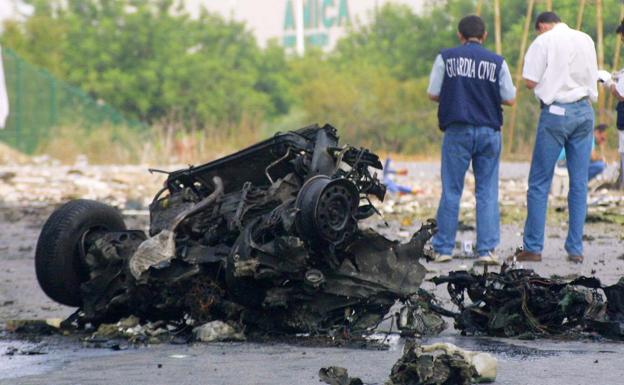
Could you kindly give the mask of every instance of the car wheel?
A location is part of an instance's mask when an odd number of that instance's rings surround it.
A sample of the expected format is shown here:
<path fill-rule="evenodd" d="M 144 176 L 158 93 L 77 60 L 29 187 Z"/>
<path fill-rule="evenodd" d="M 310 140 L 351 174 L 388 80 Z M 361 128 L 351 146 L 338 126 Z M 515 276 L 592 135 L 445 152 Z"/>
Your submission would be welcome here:
<path fill-rule="evenodd" d="M 79 199 L 68 202 L 53 212 L 44 225 L 38 240 L 35 255 L 35 264 L 37 279 L 44 292 L 52 299 L 62 304 L 70 306 L 80 306 L 82 302 L 79 285 L 88 279 L 88 272 L 83 260 L 86 247 L 85 240 L 88 234 L 97 231 L 122 231 L 126 229 L 123 219 L 119 211 L 105 204 L 90 200 Z"/>

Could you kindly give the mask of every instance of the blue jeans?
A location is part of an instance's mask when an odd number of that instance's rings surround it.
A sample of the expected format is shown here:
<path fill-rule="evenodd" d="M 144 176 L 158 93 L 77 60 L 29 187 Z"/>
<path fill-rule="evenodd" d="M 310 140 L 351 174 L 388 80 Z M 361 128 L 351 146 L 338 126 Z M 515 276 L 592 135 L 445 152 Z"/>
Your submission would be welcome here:
<path fill-rule="evenodd" d="M 598 160 L 599 161 L 591 161 L 589 165 L 588 176 L 588 180 L 590 180 L 594 178 L 598 175 L 602 173 L 606 168 L 606 163 L 602 161 Z"/>
<path fill-rule="evenodd" d="M 535 253 L 542 253 L 544 242 L 544 234 L 548 197 L 552 181 L 554 170 L 560 152 L 565 146 L 569 179 L 568 205 L 569 219 L 568 235 L 565 244 L 566 251 L 572 255 L 582 255 L 583 248 L 582 243 L 583 229 L 586 215 L 588 174 L 592 144 L 594 120 L 594 114 L 591 104 L 586 99 L 576 102 L 556 105 L 565 109 L 565 115 L 561 116 L 551 113 L 548 106 L 544 107 L 541 112 L 537 130 L 529 177 L 529 187 L 527 197 L 528 214 L 525 224 L 523 244 L 524 250 Z"/>
<path fill-rule="evenodd" d="M 456 124 L 446 128 L 442 146 L 441 174 L 442 180 L 442 194 L 437 213 L 438 232 L 431 241 L 435 251 L 442 254 L 451 255 L 454 247 L 458 220 L 460 199 L 463 191 L 465 174 L 471 162 L 475 176 L 476 216 L 477 241 L 476 246 L 477 253 L 482 256 L 495 249 L 500 240 L 498 193 L 499 162 L 501 149 L 501 135 L 499 131 L 489 127 Z"/>
<path fill-rule="evenodd" d="M 624 153 L 620 153 L 620 173 L 619 178 L 620 176 L 619 183 L 619 187 L 620 189 L 624 189 Z"/>

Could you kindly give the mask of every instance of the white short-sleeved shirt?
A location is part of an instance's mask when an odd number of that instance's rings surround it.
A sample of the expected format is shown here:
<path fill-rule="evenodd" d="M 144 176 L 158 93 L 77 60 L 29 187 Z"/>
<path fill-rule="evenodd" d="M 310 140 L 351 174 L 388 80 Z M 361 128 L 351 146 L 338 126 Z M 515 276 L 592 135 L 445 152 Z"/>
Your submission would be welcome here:
<path fill-rule="evenodd" d="M 624 74 L 620 74 L 615 85 L 615 89 L 619 96 L 624 96 Z M 624 131 L 622 131 L 618 130 L 619 141 L 618 146 L 618 152 L 623 153 L 624 153 Z"/>
<path fill-rule="evenodd" d="M 622 97 L 624 97 L 624 74 L 620 74 L 620 77 L 619 75 L 617 81 L 615 84 L 615 89 L 618 94 Z"/>
<path fill-rule="evenodd" d="M 552 104 L 553 102 L 570 103 L 586 97 L 596 102 L 598 95 L 597 85 L 598 73 L 595 45 L 590 36 L 584 33 L 570 28 L 565 23 L 558 23 L 551 30 L 541 34 L 533 42 L 526 53 L 523 70 L 523 78 L 538 83 L 534 90 L 536 97 L 546 104 Z"/>
<path fill-rule="evenodd" d="M 4 76 L 2 54 L 2 47 L 0 47 L 0 129 L 4 129 L 9 112 L 9 102 L 7 94 L 7 90 L 5 81 Z"/>

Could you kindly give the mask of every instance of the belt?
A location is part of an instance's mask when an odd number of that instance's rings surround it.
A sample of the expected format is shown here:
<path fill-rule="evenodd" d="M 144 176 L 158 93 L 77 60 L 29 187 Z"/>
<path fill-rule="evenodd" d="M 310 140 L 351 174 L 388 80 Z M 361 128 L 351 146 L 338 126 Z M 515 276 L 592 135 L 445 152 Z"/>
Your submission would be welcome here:
<path fill-rule="evenodd" d="M 589 100 L 589 98 L 590 97 L 586 96 L 575 101 L 567 103 L 561 103 L 564 104 L 568 104 L 577 103 L 585 100 Z M 544 103 L 540 98 L 540 108 L 542 109 L 546 107 L 549 107 L 553 104 L 548 104 Z"/>

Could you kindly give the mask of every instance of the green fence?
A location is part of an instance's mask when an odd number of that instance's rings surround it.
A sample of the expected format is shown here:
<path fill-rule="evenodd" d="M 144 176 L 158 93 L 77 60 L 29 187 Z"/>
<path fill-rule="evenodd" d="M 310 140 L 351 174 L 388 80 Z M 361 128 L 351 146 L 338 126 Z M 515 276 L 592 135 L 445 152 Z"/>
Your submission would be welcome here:
<path fill-rule="evenodd" d="M 42 142 L 46 140 L 54 131 L 54 127 L 65 125 L 75 126 L 87 130 L 93 127 L 103 125 L 125 125 L 129 127 L 140 129 L 144 126 L 139 122 L 125 119 L 119 112 L 107 104 L 97 101 L 78 88 L 70 85 L 54 77 L 47 71 L 32 65 L 19 57 L 16 53 L 9 49 L 2 47 L 2 55 L 10 109 L 5 129 L 0 129 L 0 140 L 19 150 L 29 154 L 34 152 Z"/>

